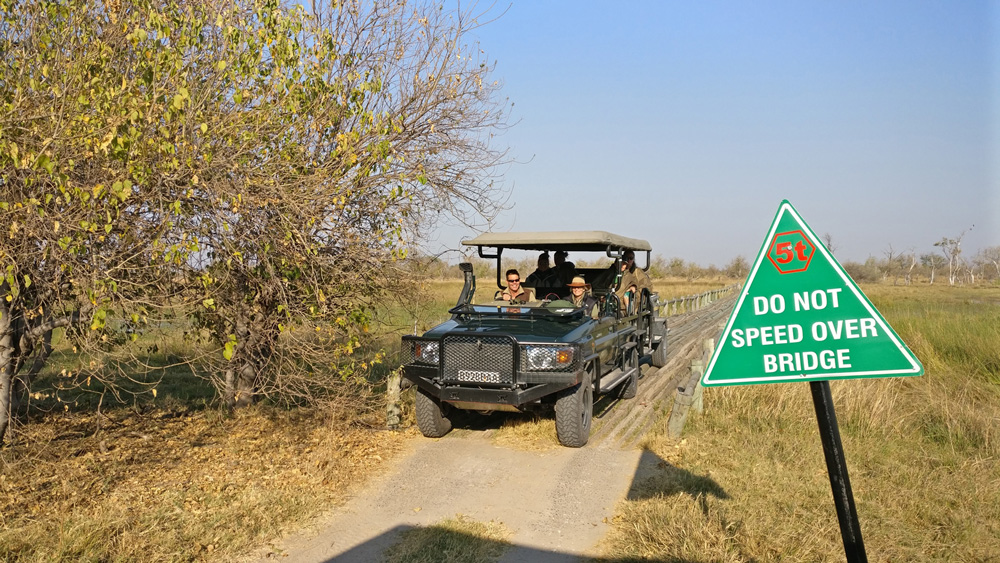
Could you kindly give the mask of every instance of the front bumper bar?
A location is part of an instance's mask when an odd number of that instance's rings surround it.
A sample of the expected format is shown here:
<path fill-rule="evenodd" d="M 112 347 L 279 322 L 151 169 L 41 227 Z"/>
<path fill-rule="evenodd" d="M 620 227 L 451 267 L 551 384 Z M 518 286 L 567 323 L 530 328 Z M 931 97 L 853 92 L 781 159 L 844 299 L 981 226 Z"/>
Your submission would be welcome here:
<path fill-rule="evenodd" d="M 574 385 L 580 381 L 582 372 L 573 374 L 560 374 L 566 378 L 562 381 L 557 381 L 519 387 L 494 387 L 476 386 L 468 384 L 461 385 L 441 384 L 435 381 L 438 374 L 437 368 L 408 365 L 403 368 L 404 377 L 440 400 L 448 402 L 489 404 L 519 407 Z"/>

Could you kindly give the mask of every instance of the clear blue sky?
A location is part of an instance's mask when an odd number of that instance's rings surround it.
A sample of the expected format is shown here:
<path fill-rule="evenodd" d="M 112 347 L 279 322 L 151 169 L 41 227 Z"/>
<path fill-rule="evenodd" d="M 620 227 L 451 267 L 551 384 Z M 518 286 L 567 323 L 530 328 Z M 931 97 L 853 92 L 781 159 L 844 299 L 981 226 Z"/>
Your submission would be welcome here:
<path fill-rule="evenodd" d="M 933 242 L 975 226 L 963 239 L 965 255 L 1000 243 L 1000 1 L 913 1 L 843 2 L 755 1 L 617 2 L 514 0 L 504 15 L 475 32 L 513 105 L 514 128 L 500 139 L 516 162 L 503 173 L 514 208 L 500 217 L 494 230 L 606 230 L 651 241 L 655 254 L 722 266 L 738 254 L 753 260 L 781 200 L 788 199 L 818 234 L 830 233 L 841 262 L 883 256 L 884 250 L 934 252 Z M 454 248 L 470 231 L 450 228 L 441 230 L 434 244 Z"/>

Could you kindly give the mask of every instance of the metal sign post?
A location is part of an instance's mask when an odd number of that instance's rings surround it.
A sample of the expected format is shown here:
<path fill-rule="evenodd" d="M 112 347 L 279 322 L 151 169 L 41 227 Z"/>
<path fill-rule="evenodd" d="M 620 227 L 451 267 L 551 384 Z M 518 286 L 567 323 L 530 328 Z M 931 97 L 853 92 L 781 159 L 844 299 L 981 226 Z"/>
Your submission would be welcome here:
<path fill-rule="evenodd" d="M 831 393 L 828 381 L 811 381 L 810 385 L 818 423 L 843 542 L 848 563 L 867 563 L 867 559 L 849 478 Z"/>

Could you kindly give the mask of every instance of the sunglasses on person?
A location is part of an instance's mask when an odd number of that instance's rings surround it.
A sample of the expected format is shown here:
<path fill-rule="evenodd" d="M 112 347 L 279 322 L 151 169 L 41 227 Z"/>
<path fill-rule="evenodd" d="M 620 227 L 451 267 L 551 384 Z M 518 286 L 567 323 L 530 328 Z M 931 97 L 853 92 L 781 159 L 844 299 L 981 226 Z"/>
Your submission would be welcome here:
<path fill-rule="evenodd" d="M 509 278 L 507 279 L 508 283 L 518 283 L 520 282 L 519 278 L 509 279 Z"/>

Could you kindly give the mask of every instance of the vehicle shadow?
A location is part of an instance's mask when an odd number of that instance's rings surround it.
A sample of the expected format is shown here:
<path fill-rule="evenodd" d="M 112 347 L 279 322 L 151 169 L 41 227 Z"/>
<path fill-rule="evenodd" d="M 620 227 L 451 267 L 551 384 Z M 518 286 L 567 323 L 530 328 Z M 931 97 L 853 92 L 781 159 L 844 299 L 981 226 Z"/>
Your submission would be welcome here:
<path fill-rule="evenodd" d="M 463 553 L 463 549 L 474 549 L 485 560 L 493 560 L 502 563 L 574 563 L 579 562 L 602 563 L 623 563 L 629 561 L 661 561 L 673 563 L 703 563 L 698 560 L 671 558 L 667 559 L 582 557 L 576 554 L 554 551 L 482 538 L 462 532 L 435 525 L 424 528 L 412 526 L 398 526 L 364 543 L 338 555 L 326 559 L 321 563 L 362 563 L 418 560 L 425 561 L 432 560 L 449 561 L 448 553 Z M 280 558 L 282 554 L 273 554 Z"/>
<path fill-rule="evenodd" d="M 449 416 L 452 422 L 454 429 L 475 432 L 480 432 L 499 429 L 509 422 L 525 422 L 548 417 L 549 413 L 528 413 L 496 411 L 487 414 L 466 410 L 453 410 Z"/>

